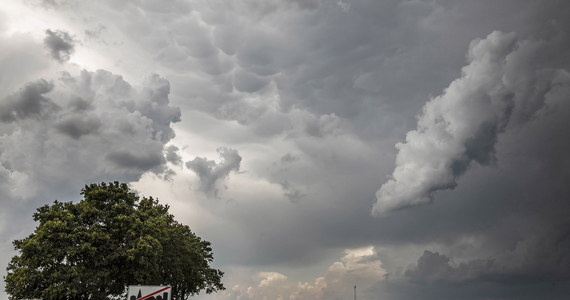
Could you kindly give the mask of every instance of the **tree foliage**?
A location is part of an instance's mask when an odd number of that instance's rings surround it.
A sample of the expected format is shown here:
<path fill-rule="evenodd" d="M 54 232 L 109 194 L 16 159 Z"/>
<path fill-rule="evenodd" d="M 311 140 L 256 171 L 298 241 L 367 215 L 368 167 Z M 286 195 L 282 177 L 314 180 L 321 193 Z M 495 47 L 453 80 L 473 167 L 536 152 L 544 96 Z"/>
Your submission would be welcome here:
<path fill-rule="evenodd" d="M 168 211 L 170 206 L 159 204 L 156 199 L 136 196 L 126 185 L 116 182 L 87 185 L 82 190 L 83 200 L 77 203 L 56 201 L 51 205 L 41 206 L 32 217 L 39 225 L 28 237 L 12 242 L 19 254 L 13 257 L 7 268 L 8 272 L 5 278 L 7 293 L 14 299 L 31 298 L 54 299 L 103 299 L 124 295 L 126 285 L 169 285 L 173 287 L 172 299 L 185 299 L 204 290 L 208 294 L 224 288 L 221 282 L 222 272 L 209 266 L 213 259 L 211 244 L 197 236 L 185 225 L 178 223 Z"/>

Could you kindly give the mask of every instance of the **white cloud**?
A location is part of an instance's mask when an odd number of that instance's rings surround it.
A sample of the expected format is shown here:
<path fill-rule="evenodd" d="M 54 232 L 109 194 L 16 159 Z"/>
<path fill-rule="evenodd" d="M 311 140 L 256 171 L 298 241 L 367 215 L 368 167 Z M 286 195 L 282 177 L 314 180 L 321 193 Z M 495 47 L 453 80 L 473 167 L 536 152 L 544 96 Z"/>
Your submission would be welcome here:
<path fill-rule="evenodd" d="M 253 277 L 253 285 L 235 284 L 231 290 L 218 296 L 219 299 L 248 299 L 253 300 L 276 299 L 300 300 L 305 299 L 349 299 L 353 292 L 353 286 L 357 284 L 357 289 L 363 293 L 371 289 L 379 282 L 383 280 L 386 273 L 373 247 L 362 247 L 364 248 L 349 249 L 345 250 L 345 255 L 338 261 L 333 263 L 322 276 L 317 277 L 311 282 L 299 282 L 295 283 L 284 274 L 276 272 L 258 272 Z"/>
<path fill-rule="evenodd" d="M 457 185 L 457 178 L 465 173 L 473 162 L 485 165 L 495 162 L 495 146 L 502 132 L 508 129 L 515 130 L 527 121 L 538 117 L 548 98 L 562 90 L 566 90 L 569 78 L 567 71 L 555 69 L 543 63 L 540 50 L 544 43 L 540 41 L 519 41 L 515 35 L 496 31 L 488 35 L 485 39 L 475 40 L 471 43 L 468 55 L 468 65 L 462 69 L 462 76 L 451 83 L 444 93 L 426 103 L 418 120 L 417 129 L 407 133 L 406 142 L 397 144 L 398 154 L 394 171 L 391 178 L 375 193 L 377 200 L 373 208 L 373 215 L 379 215 L 388 211 L 429 203 L 433 200 L 434 193 L 439 190 L 452 189 Z"/>

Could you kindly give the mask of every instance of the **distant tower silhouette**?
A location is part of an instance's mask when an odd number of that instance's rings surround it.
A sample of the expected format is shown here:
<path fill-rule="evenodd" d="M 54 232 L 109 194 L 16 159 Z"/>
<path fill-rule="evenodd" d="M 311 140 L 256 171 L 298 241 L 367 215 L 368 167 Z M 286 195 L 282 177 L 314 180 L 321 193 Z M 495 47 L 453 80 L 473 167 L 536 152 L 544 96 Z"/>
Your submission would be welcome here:
<path fill-rule="evenodd" d="M 358 299 L 356 297 L 356 285 L 354 285 L 354 300 Z"/>

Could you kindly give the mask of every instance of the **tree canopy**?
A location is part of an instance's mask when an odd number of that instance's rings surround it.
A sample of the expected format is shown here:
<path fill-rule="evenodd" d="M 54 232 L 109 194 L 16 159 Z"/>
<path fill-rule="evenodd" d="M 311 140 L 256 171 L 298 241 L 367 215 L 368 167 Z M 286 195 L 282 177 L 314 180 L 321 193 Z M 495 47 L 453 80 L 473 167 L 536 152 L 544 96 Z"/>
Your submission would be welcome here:
<path fill-rule="evenodd" d="M 125 295 L 127 285 L 172 285 L 172 299 L 185 299 L 202 291 L 209 293 L 224 289 L 221 279 L 224 273 L 208 265 L 214 260 L 210 243 L 195 235 L 188 226 L 178 223 L 168 211 L 170 206 L 159 204 L 157 199 L 136 196 L 124 183 L 116 182 L 86 185 L 82 190 L 83 200 L 76 203 L 56 201 L 52 204 L 39 207 L 32 217 L 39 225 L 28 237 L 13 242 L 15 248 L 20 254 L 13 257 L 7 268 L 8 273 L 5 277 L 6 291 L 13 299 L 31 298 L 54 299 L 104 299 Z"/>

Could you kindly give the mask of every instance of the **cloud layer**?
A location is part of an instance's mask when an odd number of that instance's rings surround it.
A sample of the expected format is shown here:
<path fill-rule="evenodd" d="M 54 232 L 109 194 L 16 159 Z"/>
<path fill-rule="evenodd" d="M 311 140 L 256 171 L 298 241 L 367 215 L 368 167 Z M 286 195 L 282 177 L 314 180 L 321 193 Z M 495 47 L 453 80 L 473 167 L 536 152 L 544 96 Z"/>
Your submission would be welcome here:
<path fill-rule="evenodd" d="M 175 217 L 213 245 L 216 266 L 225 271 L 226 293 L 199 295 L 196 299 L 350 299 L 356 283 L 359 299 L 565 299 L 570 292 L 568 249 L 570 154 L 569 50 L 570 6 L 566 0 L 538 1 L 352 0 L 348 1 L 282 0 L 188 1 L 132 0 L 126 1 L 0 0 L 0 196 L 4 209 L 0 211 L 0 240 L 9 241 L 27 235 L 35 226 L 29 218 L 36 207 L 55 200 L 78 200 L 80 188 L 86 183 L 111 180 L 129 181 L 141 194 L 152 196 L 169 205 Z M 0 244 L 0 268 L 13 253 L 9 243 Z"/>

